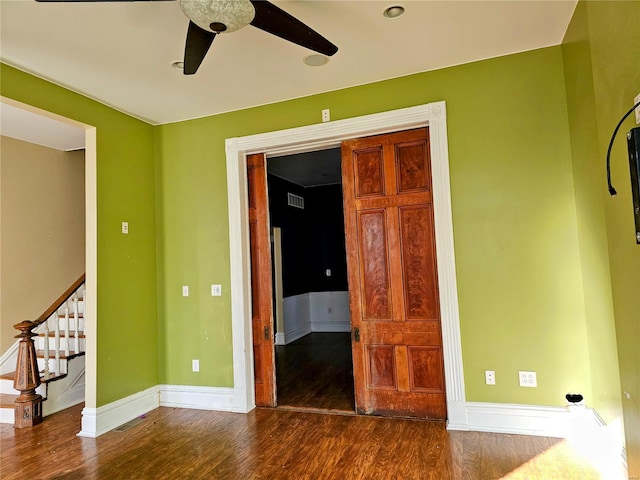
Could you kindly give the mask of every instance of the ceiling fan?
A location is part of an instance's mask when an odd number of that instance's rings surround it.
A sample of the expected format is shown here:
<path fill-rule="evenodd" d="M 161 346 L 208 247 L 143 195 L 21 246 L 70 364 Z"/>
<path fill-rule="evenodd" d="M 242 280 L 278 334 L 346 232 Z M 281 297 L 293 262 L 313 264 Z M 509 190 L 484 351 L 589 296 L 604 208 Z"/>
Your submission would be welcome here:
<path fill-rule="evenodd" d="M 189 19 L 185 49 L 183 74 L 190 75 L 196 73 L 217 34 L 233 32 L 250 24 L 257 28 L 294 43 L 328 56 L 334 55 L 339 48 L 318 33 L 294 17 L 267 0 L 180 0 L 181 9 Z M 156 0 L 35 0 L 41 2 L 81 2 L 110 1 L 158 1 Z"/>

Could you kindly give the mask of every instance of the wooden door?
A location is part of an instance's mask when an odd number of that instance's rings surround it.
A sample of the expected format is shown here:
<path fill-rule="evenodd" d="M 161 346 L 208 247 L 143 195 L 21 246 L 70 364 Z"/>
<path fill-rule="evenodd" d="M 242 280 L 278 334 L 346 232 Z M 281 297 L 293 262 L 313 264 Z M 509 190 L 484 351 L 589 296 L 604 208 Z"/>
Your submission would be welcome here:
<path fill-rule="evenodd" d="M 268 205 L 266 173 L 266 159 L 264 154 L 247 155 L 247 167 L 251 268 L 252 310 L 252 324 L 255 382 L 255 397 L 257 406 L 275 406 L 275 357 L 273 341 L 272 290 L 272 273 L 269 230 Z"/>
<path fill-rule="evenodd" d="M 342 146 L 342 166 L 346 236 L 356 403 L 357 413 L 423 417 L 446 419 L 446 404 L 437 278 L 428 131 L 424 128 L 409 131 L 346 141 Z"/>

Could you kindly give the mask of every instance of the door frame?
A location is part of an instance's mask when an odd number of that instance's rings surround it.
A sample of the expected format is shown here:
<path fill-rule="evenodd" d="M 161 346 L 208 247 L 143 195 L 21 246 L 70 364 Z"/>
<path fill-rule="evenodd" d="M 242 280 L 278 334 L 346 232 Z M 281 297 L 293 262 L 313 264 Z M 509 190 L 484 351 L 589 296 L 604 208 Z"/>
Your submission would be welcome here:
<path fill-rule="evenodd" d="M 463 369 L 451 203 L 447 128 L 446 121 L 446 103 L 441 101 L 423 105 L 324 123 L 253 135 L 226 139 L 226 158 L 229 224 L 232 328 L 234 385 L 233 412 L 247 412 L 255 408 L 255 402 L 251 323 L 251 295 L 246 160 L 247 154 L 264 152 L 268 158 L 337 147 L 343 140 L 429 126 L 437 262 L 447 404 L 448 429 L 462 429 L 467 426 L 466 402 Z"/>
<path fill-rule="evenodd" d="M 26 111 L 70 126 L 84 131 L 85 193 L 85 286 L 86 290 L 85 307 L 85 379 L 84 406 L 79 436 L 97 437 L 97 430 L 95 416 L 97 405 L 97 296 L 98 292 L 97 275 L 97 128 L 95 127 L 7 97 L 0 96 L 0 103 L 12 106 Z"/>

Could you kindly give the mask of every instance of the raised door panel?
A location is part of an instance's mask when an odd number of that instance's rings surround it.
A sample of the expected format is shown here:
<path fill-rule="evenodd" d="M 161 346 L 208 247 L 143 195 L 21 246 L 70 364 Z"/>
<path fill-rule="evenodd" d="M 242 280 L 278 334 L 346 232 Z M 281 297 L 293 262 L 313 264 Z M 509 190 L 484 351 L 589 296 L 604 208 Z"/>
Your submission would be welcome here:
<path fill-rule="evenodd" d="M 358 214 L 359 235 L 360 241 L 359 250 L 362 272 L 362 311 L 364 320 L 373 319 L 390 319 L 391 309 L 391 302 L 389 296 L 389 276 L 387 256 L 387 229 L 384 209 L 362 212 Z"/>
<path fill-rule="evenodd" d="M 444 378 L 442 364 L 442 352 L 439 346 L 430 347 L 426 346 L 415 347 L 409 346 L 407 350 L 408 354 L 409 375 L 411 388 L 412 391 L 426 391 L 434 393 L 443 393 L 443 388 Z"/>
<path fill-rule="evenodd" d="M 402 193 L 424 191 L 430 190 L 430 172 L 427 151 L 428 145 L 425 139 L 417 142 L 402 143 L 395 146 L 395 150 L 397 183 L 397 189 L 398 193 Z"/>
<path fill-rule="evenodd" d="M 382 151 L 382 147 L 375 147 L 356 151 L 353 156 L 355 180 L 355 196 L 357 199 L 384 194 L 384 167 Z"/>
<path fill-rule="evenodd" d="M 436 270 L 433 223 L 432 207 L 428 205 L 404 207 L 399 208 L 399 217 L 401 242 L 402 270 L 405 300 L 405 319 L 410 320 L 435 320 L 439 319 Z"/>
<path fill-rule="evenodd" d="M 393 346 L 377 345 L 367 345 L 365 350 L 366 354 L 368 370 L 367 375 L 368 379 L 367 384 L 367 388 L 378 389 L 396 389 L 396 370 L 394 349 Z"/>

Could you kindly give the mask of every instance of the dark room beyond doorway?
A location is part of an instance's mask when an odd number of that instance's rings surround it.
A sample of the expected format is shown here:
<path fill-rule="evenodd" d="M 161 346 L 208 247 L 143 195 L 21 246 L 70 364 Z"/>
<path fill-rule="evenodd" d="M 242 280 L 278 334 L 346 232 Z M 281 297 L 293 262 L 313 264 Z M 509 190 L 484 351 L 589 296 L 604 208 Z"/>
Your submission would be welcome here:
<path fill-rule="evenodd" d="M 341 159 L 340 148 L 267 159 L 267 174 L 270 225 L 272 234 L 273 278 L 277 406 L 285 408 L 308 408 L 329 411 L 354 412 L 353 366 L 351 348 L 349 308 L 340 163 Z"/>

